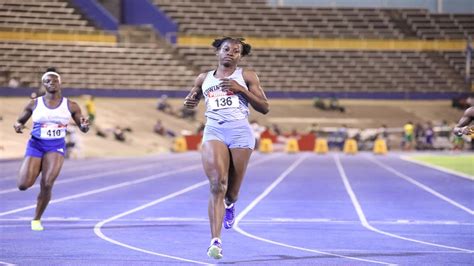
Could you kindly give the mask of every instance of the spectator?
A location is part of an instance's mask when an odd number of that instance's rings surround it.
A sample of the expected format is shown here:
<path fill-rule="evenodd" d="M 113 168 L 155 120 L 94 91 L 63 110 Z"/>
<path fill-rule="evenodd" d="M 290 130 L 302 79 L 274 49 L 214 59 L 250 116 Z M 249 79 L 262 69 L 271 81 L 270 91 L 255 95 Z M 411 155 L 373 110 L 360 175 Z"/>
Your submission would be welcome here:
<path fill-rule="evenodd" d="M 316 123 L 312 123 L 308 128 L 307 130 L 309 134 L 311 134 L 315 135 L 315 137 L 317 136 L 319 129 L 319 125 Z"/>
<path fill-rule="evenodd" d="M 341 128 L 338 129 L 336 133 L 336 137 L 335 141 L 337 146 L 341 151 L 343 150 L 344 144 L 346 140 L 348 137 L 348 130 L 347 125 L 343 124 Z"/>
<path fill-rule="evenodd" d="M 332 97 L 330 100 L 329 107 L 330 110 L 337 110 L 341 112 L 345 112 L 345 107 L 341 106 L 339 103 L 338 99 L 336 97 Z"/>
<path fill-rule="evenodd" d="M 157 105 L 157 110 L 158 110 L 165 113 L 169 114 L 174 115 L 174 113 L 173 109 L 171 105 L 168 101 L 168 97 L 166 94 L 162 94 L 160 98 Z"/>
<path fill-rule="evenodd" d="M 90 125 L 93 125 L 96 117 L 96 107 L 94 99 L 95 99 L 93 95 L 90 95 L 86 101 L 85 106 L 86 111 L 89 118 Z"/>
<path fill-rule="evenodd" d="M 19 78 L 17 77 L 14 77 L 10 78 L 10 79 L 8 83 L 8 87 L 15 88 L 21 87 L 20 86 L 21 84 Z"/>
<path fill-rule="evenodd" d="M 464 148 L 464 140 L 462 135 L 453 135 L 452 144 L 453 142 L 453 150 L 463 150 Z"/>
<path fill-rule="evenodd" d="M 419 123 L 416 123 L 414 127 L 414 137 L 415 147 L 417 150 L 424 149 L 425 144 L 424 141 L 425 141 L 424 136 L 424 130 L 423 126 Z"/>
<path fill-rule="evenodd" d="M 101 128 L 96 126 L 95 128 L 96 130 L 96 136 L 104 138 L 107 138 L 107 133 L 106 131 L 101 129 Z"/>
<path fill-rule="evenodd" d="M 295 137 L 295 138 L 299 137 L 299 133 L 297 129 L 296 128 L 292 128 L 291 132 L 290 133 L 290 137 Z"/>
<path fill-rule="evenodd" d="M 315 97 L 313 101 L 313 107 L 321 110 L 327 110 L 326 103 L 325 105 L 324 100 L 318 97 Z"/>
<path fill-rule="evenodd" d="M 406 123 L 403 128 L 403 149 L 408 151 L 412 150 L 413 146 L 414 138 L 414 127 L 412 122 L 410 121 Z"/>
<path fill-rule="evenodd" d="M 440 126 L 439 125 L 439 130 L 437 136 L 440 137 L 445 138 L 449 138 L 451 134 L 452 128 L 451 128 L 446 120 L 443 120 Z"/>
<path fill-rule="evenodd" d="M 159 118 L 154 126 L 154 132 L 159 135 L 164 136 L 175 137 L 176 135 L 174 131 L 167 129 L 164 127 L 162 122 Z"/>
<path fill-rule="evenodd" d="M 274 134 L 278 136 L 282 135 L 282 131 L 281 130 L 277 124 L 272 124 L 272 130 Z"/>
<path fill-rule="evenodd" d="M 377 138 L 380 138 L 386 140 L 388 139 L 388 132 L 387 127 L 384 123 L 377 131 Z"/>
<path fill-rule="evenodd" d="M 426 147 L 425 148 L 430 150 L 434 148 L 433 143 L 434 137 L 434 133 L 433 126 L 431 122 L 432 121 L 428 121 L 425 127 L 424 131 L 425 143 Z"/>
<path fill-rule="evenodd" d="M 120 126 L 116 126 L 113 132 L 115 139 L 121 142 L 125 142 L 126 140 L 125 134 L 125 130 L 123 130 Z"/>

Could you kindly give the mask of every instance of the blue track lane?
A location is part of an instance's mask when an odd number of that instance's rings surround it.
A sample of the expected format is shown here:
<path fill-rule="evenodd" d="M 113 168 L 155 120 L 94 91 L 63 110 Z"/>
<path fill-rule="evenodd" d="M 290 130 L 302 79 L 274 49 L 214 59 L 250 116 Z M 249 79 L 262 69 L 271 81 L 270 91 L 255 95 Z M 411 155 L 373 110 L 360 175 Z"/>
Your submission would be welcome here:
<path fill-rule="evenodd" d="M 221 261 L 210 260 L 205 254 L 210 238 L 207 210 L 209 190 L 198 153 L 183 153 L 136 158 L 94 159 L 67 161 L 53 191 L 53 200 L 43 216 L 44 232 L 31 232 L 29 222 L 34 212 L 37 187 L 24 192 L 16 191 L 15 176 L 21 161 L 0 161 L 0 262 L 23 265 L 163 265 L 227 264 L 258 265 L 384 265 L 392 264 L 413 265 L 472 265 L 474 261 L 474 239 L 474 215 L 468 211 L 474 208 L 473 194 L 474 190 L 473 181 L 401 160 L 396 155 L 380 156 L 361 154 L 350 156 L 340 154 L 318 155 L 310 153 L 288 154 L 279 153 L 267 155 L 255 153 L 252 157 L 236 206 L 237 214 L 244 214 L 236 230 L 222 230 L 224 257 Z"/>

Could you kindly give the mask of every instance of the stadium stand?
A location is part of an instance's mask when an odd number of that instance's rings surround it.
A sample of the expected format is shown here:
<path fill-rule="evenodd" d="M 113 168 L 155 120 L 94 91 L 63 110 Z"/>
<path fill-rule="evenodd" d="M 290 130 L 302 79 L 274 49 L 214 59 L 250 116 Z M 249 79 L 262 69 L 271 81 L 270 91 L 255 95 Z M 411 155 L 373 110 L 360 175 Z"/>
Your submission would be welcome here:
<path fill-rule="evenodd" d="M 64 86 L 78 88 L 105 89 L 109 88 L 120 89 L 172 89 L 181 90 L 188 87 L 193 81 L 194 71 L 173 56 L 168 47 L 155 43 L 150 44 L 120 43 L 116 45 L 103 45 L 43 42 L 39 41 L 32 41 L 28 42 L 0 42 L 1 63 L 17 76 L 22 76 L 22 81 L 31 84 L 37 84 L 39 79 L 38 75 L 49 66 L 54 66 L 63 74 Z"/>
<path fill-rule="evenodd" d="M 327 38 L 399 38 L 403 36 L 390 21 L 388 16 L 376 9 L 328 8 L 276 7 L 267 5 L 264 1 L 240 1 L 236 2 L 224 1 L 217 5 L 211 1 L 200 1 L 180 0 L 176 1 L 166 0 L 154 0 L 155 4 L 179 24 L 180 34 L 191 35 L 221 35 L 223 31 L 230 35 L 240 36 L 289 37 L 312 37 L 316 36 Z M 228 24 L 221 26 L 221 21 L 232 17 L 240 19 L 228 20 Z"/>
<path fill-rule="evenodd" d="M 178 37 L 189 36 L 220 36 L 224 33 L 228 35 L 267 38 L 308 38 L 396 40 L 440 40 L 466 37 L 473 32 L 473 16 L 458 14 L 431 14 L 422 9 L 332 8 L 294 7 L 279 7 L 267 5 L 265 0 L 220 1 L 219 5 L 210 0 L 154 0 L 155 5 L 179 24 Z M 375 50 L 352 48 L 329 49 L 274 47 L 270 48 L 258 47 L 243 65 L 256 69 L 266 89 L 277 91 L 332 91 L 375 92 L 379 91 L 410 92 L 414 91 L 433 92 L 463 92 L 465 88 L 464 82 L 463 53 L 459 51 L 423 50 L 386 50 L 383 43 Z M 138 43 L 118 32 L 118 41 L 100 42 L 55 41 L 39 39 L 35 34 L 28 41 L 15 40 L 15 36 L 0 43 L 2 65 L 16 76 L 21 76 L 23 83 L 35 87 L 37 76 L 46 66 L 55 65 L 63 74 L 68 87 L 99 89 L 103 88 L 165 90 L 182 90 L 188 88 L 199 71 L 206 71 L 216 65 L 212 49 L 190 44 L 179 45 L 174 47 L 158 39 Z M 7 29 L 40 32 L 46 29 L 53 32 L 60 32 L 66 29 L 73 32 L 98 32 L 97 28 L 66 1 L 62 0 L 44 1 L 22 1 L 0 0 L 0 31 Z M 239 17 L 228 21 L 229 25 L 222 25 L 221 21 L 230 17 Z"/>
<path fill-rule="evenodd" d="M 258 71 L 262 82 L 269 90 L 312 91 L 329 91 L 333 90 L 344 91 L 412 91 L 416 90 L 433 91 L 457 91 L 463 88 L 463 81 L 460 73 L 450 66 L 447 59 L 434 52 L 388 51 L 318 50 L 270 49 L 255 49 L 252 55 L 247 58 L 246 65 Z M 185 47 L 179 47 L 180 51 L 185 57 L 199 65 L 202 71 L 208 70 L 216 63 L 212 50 L 207 48 Z"/>
<path fill-rule="evenodd" d="M 80 31 L 95 31 L 96 29 L 89 21 L 85 19 L 73 8 L 69 6 L 67 1 L 55 0 L 44 1 L 24 0 L 20 1 L 12 0 L 0 0 L 0 28 L 12 30 L 29 30 L 33 29 L 38 30 L 55 31 L 53 30 L 69 31 L 73 30 Z"/>
<path fill-rule="evenodd" d="M 450 66 L 455 67 L 453 68 L 463 76 L 461 77 L 465 77 L 466 68 L 465 65 L 466 57 L 465 53 L 464 53 L 444 51 L 439 53 L 441 54 L 440 55 L 444 57 L 445 59 L 449 61 Z M 474 73 L 474 64 L 471 64 L 471 66 L 470 73 Z"/>
<path fill-rule="evenodd" d="M 471 14 L 431 14 L 424 10 L 403 10 L 402 15 L 406 20 L 407 22 L 416 33 L 417 37 L 424 39 L 464 39 L 470 36 L 474 35 L 474 16 Z"/>

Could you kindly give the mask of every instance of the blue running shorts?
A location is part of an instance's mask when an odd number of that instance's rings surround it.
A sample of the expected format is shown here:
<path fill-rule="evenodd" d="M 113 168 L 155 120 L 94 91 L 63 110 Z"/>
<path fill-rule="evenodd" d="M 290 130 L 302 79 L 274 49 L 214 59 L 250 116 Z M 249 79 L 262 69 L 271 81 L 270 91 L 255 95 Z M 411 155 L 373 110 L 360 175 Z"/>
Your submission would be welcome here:
<path fill-rule="evenodd" d="M 26 150 L 25 157 L 27 156 L 36 157 L 43 157 L 44 154 L 50 152 L 55 152 L 59 153 L 63 156 L 65 156 L 66 147 L 64 139 L 47 140 L 43 140 L 36 138 L 32 137 L 28 142 Z"/>
<path fill-rule="evenodd" d="M 207 119 L 206 125 L 204 130 L 202 142 L 203 143 L 210 140 L 218 140 L 226 144 L 228 148 L 248 148 L 253 150 L 255 147 L 255 138 L 251 127 L 247 119 L 240 120 L 228 122 L 222 122 L 210 119 Z"/>

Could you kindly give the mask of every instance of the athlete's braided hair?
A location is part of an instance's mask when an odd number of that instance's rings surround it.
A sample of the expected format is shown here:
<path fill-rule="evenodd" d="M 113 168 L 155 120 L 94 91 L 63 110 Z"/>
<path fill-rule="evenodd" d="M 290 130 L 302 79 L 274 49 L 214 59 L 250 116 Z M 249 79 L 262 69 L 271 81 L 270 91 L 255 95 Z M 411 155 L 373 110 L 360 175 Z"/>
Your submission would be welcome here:
<path fill-rule="evenodd" d="M 242 49 L 241 53 L 242 57 L 250 54 L 251 49 L 251 45 L 244 42 L 246 40 L 243 38 L 239 38 L 227 37 L 227 36 L 220 39 L 215 39 L 212 44 L 213 47 L 217 49 L 220 49 L 221 45 L 225 42 L 228 41 L 240 43 L 242 45 Z"/>

